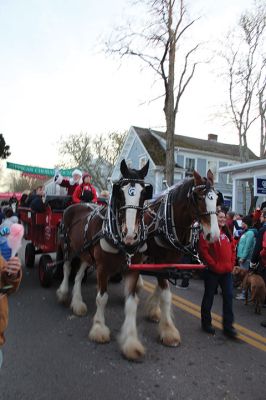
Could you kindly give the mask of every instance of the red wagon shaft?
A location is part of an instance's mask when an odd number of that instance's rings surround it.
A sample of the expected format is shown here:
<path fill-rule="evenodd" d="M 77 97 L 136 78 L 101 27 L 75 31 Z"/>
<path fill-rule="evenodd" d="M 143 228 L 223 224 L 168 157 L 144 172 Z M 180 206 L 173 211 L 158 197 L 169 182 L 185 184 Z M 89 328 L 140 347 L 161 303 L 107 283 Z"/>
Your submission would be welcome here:
<path fill-rule="evenodd" d="M 202 264 L 169 264 L 163 263 L 165 264 L 130 264 L 129 267 L 130 270 L 138 270 L 142 271 L 157 270 L 161 270 L 171 268 L 185 270 L 198 269 L 203 270 L 206 266 Z"/>

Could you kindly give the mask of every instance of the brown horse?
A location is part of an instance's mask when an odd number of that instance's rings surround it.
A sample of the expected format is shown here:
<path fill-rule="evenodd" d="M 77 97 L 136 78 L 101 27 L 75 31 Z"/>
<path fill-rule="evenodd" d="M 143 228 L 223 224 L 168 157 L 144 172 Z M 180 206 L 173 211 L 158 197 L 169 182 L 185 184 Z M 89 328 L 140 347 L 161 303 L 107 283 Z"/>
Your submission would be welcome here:
<path fill-rule="evenodd" d="M 200 221 L 203 228 L 204 236 L 210 241 L 218 240 L 219 236 L 219 230 L 216 213 L 217 195 L 213 187 L 213 175 L 211 171 L 208 171 L 207 178 L 203 178 L 195 171 L 192 178 L 182 182 L 169 189 L 166 194 L 151 202 L 143 217 L 148 228 L 148 239 L 147 241 L 148 249 L 146 254 L 148 263 L 179 263 L 182 255 L 194 256 L 189 247 L 192 223 L 196 220 Z M 159 332 L 161 341 L 167 345 L 178 345 L 180 341 L 180 337 L 178 332 L 174 326 L 171 315 L 171 294 L 168 281 L 161 277 L 164 275 L 157 275 L 158 284 L 146 303 L 146 311 L 148 318 L 159 323 Z"/>
<path fill-rule="evenodd" d="M 123 159 L 120 168 L 122 178 L 114 184 L 108 207 L 95 207 L 85 204 L 70 206 L 64 213 L 63 222 L 67 247 L 67 253 L 64 265 L 64 278 L 57 292 L 59 301 L 65 301 L 68 293 L 68 283 L 71 267 L 71 260 L 78 255 L 81 261 L 80 269 L 76 275 L 71 304 L 74 313 L 81 315 L 85 314 L 87 310 L 86 304 L 82 301 L 81 292 L 81 280 L 88 265 L 94 264 L 96 268 L 98 291 L 96 302 L 97 309 L 89 335 L 90 339 L 99 343 L 110 342 L 110 329 L 106 326 L 104 313 L 108 298 L 107 289 L 108 281 L 110 277 L 126 268 L 130 259 L 135 262 L 139 261 L 142 253 L 146 248 L 145 238 L 146 239 L 143 221 L 143 209 L 144 201 L 152 197 L 152 186 L 143 182 L 148 170 L 149 162 L 140 170 L 129 169 Z M 138 300 L 137 295 L 139 273 L 134 271 L 127 271 L 125 275 L 125 318 L 119 339 L 122 352 L 128 359 L 136 359 L 144 354 L 144 349 L 137 336 L 136 316 Z"/>

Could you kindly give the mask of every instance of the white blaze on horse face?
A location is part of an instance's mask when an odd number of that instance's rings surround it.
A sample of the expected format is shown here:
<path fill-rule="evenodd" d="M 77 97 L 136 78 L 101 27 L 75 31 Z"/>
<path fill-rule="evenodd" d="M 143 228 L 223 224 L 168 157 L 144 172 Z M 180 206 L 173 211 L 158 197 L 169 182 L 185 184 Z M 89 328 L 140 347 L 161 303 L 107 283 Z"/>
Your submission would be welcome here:
<path fill-rule="evenodd" d="M 123 230 L 125 233 L 123 240 L 126 244 L 130 245 L 134 243 L 138 238 L 138 232 L 137 213 L 137 209 L 132 208 L 128 208 L 125 212 L 125 220 L 123 226 Z M 125 206 L 139 206 L 141 194 L 143 188 L 140 184 L 137 183 L 133 186 L 129 184 L 121 188 L 123 189 L 125 200 Z"/>
<path fill-rule="evenodd" d="M 213 242 L 219 239 L 220 234 L 220 230 L 218 224 L 216 212 L 217 202 L 218 195 L 217 197 L 216 193 L 212 190 L 211 190 L 206 194 L 205 201 L 206 205 L 206 209 L 210 214 L 210 225 L 208 224 L 202 223 L 204 236 L 206 238 L 211 242 Z"/>

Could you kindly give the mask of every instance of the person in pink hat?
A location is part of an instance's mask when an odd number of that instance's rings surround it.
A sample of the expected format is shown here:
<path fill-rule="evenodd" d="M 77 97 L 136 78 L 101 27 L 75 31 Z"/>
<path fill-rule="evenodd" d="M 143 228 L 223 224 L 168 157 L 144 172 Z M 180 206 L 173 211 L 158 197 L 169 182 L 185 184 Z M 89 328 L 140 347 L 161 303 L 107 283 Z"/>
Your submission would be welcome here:
<path fill-rule="evenodd" d="M 69 179 L 65 178 L 61 175 L 59 173 L 55 175 L 54 182 L 62 187 L 65 187 L 67 190 L 67 195 L 72 196 L 75 190 L 78 186 L 78 185 L 82 183 L 82 173 L 79 169 L 75 169 L 72 173 L 72 178 Z"/>
<path fill-rule="evenodd" d="M 90 183 L 91 179 L 91 177 L 89 173 L 85 172 L 82 177 L 82 183 L 76 187 L 76 188 L 72 196 L 72 199 L 73 203 L 90 202 L 96 203 L 97 201 L 97 194 L 96 190 L 92 184 Z"/>

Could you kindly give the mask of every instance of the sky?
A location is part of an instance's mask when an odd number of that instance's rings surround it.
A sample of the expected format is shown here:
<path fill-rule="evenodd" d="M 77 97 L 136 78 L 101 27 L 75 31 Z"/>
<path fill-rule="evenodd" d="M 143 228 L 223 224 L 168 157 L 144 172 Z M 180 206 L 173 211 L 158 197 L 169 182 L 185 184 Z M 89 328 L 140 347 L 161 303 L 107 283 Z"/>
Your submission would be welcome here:
<path fill-rule="evenodd" d="M 103 43 L 110 35 L 114 27 L 125 21 L 129 12 L 135 14 L 127 0 L 0 0 L 0 130 L 11 150 L 10 162 L 52 168 L 59 162 L 58 150 L 60 141 L 69 135 L 85 132 L 93 136 L 103 133 L 128 130 L 132 125 L 163 130 L 165 125 L 162 107 L 162 100 L 150 101 L 154 95 L 154 76 L 146 69 L 141 69 L 136 60 L 130 59 L 122 63 L 117 58 L 106 55 L 103 50 Z M 219 135 L 217 140 L 228 143 L 238 143 L 237 136 L 230 127 L 224 126 L 221 120 L 214 117 L 217 109 L 224 101 L 226 91 L 214 72 L 216 65 L 211 63 L 200 67 L 183 98 L 176 124 L 176 133 L 206 139 L 209 132 Z M 223 0 L 218 2 L 211 0 L 190 0 L 190 12 L 192 17 L 201 16 L 195 36 L 196 39 L 209 40 L 212 44 L 237 22 L 240 13 L 253 4 L 252 0 Z M 252 140 L 248 143 L 251 149 L 258 154 L 258 140 L 254 135 Z M 135 19 L 143 16 L 135 15 Z"/>

